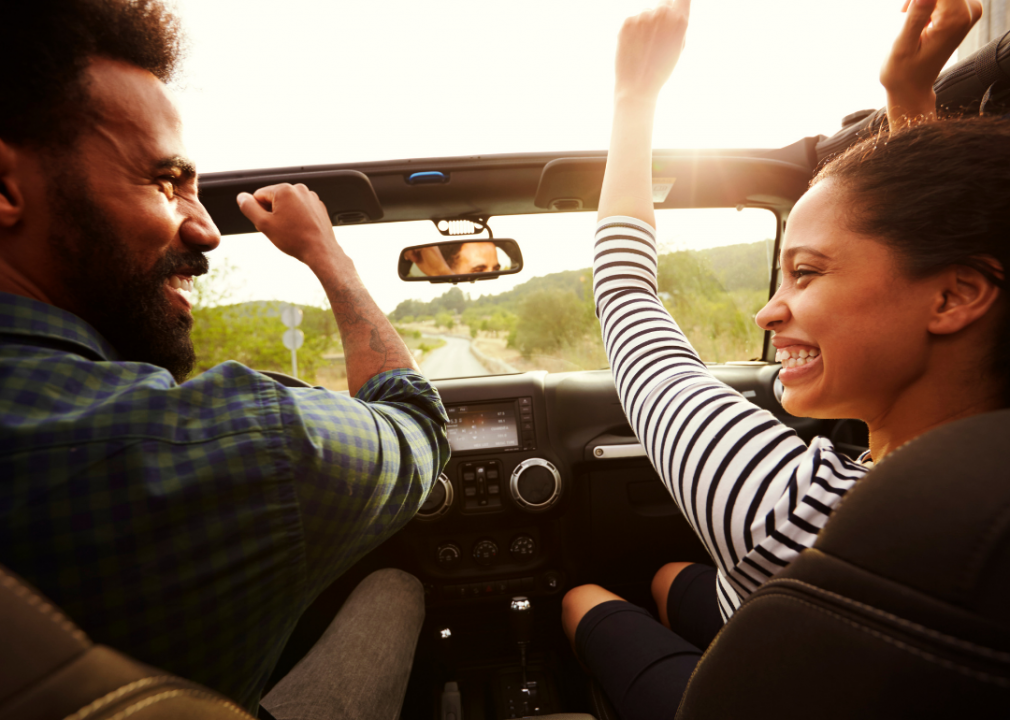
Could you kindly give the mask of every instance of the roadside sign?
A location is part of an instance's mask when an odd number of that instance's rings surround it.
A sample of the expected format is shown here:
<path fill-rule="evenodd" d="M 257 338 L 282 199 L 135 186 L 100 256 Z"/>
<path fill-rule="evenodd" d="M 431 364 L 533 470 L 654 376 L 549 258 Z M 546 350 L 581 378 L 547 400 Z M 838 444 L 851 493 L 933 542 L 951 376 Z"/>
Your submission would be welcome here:
<path fill-rule="evenodd" d="M 281 319 L 285 326 L 289 328 L 296 328 L 301 324 L 303 317 L 303 311 L 295 305 L 286 305 L 281 312 Z"/>
<path fill-rule="evenodd" d="M 283 333 L 283 344 L 291 351 L 292 373 L 292 377 L 298 377 L 297 362 L 297 350 L 304 344 L 304 334 L 301 330 L 295 329 L 301 324 L 303 317 L 303 311 L 294 304 L 288 304 L 283 307 L 281 311 L 281 320 L 288 329 Z"/>
<path fill-rule="evenodd" d="M 286 348 L 296 352 L 303 344 L 305 337 L 303 331 L 292 328 L 285 331 L 283 337 L 283 342 Z"/>

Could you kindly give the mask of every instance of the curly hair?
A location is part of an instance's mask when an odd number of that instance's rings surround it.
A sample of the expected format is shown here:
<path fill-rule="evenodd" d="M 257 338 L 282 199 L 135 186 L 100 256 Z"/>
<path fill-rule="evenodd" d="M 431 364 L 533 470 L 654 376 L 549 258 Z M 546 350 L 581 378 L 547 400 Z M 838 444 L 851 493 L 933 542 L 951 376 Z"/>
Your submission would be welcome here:
<path fill-rule="evenodd" d="M 8 143 L 36 147 L 64 147 L 73 143 L 89 121 L 90 100 L 84 73 L 91 59 L 97 57 L 123 61 L 150 72 L 166 83 L 174 76 L 183 51 L 183 36 L 178 19 L 162 0 L 0 0 L 0 65 L 5 71 L 0 77 L 0 139 Z"/>

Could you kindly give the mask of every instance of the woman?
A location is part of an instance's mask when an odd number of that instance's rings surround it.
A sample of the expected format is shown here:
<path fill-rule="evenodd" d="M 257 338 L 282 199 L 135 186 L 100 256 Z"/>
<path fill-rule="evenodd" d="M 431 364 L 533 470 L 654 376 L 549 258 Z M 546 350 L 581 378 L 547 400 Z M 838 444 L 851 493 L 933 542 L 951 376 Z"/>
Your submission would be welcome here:
<path fill-rule="evenodd" d="M 935 103 L 931 82 L 982 11 L 976 0 L 913 0 L 905 26 L 882 73 L 893 132 L 854 148 L 824 168 L 792 211 L 782 245 L 782 286 L 755 319 L 763 329 L 772 331 L 785 391 L 782 404 L 793 415 L 827 418 L 860 418 L 869 424 L 871 459 L 878 462 L 903 444 L 943 422 L 1007 406 L 1010 342 L 1006 302 L 1001 295 L 1004 267 L 1010 266 L 1010 127 L 1005 121 L 927 121 Z M 806 446 L 792 431 L 712 377 L 657 297 L 650 140 L 656 96 L 675 65 L 683 44 L 689 1 L 678 0 L 625 22 L 619 41 L 613 136 L 600 204 L 594 267 L 595 294 L 605 342 L 622 405 L 656 469 L 711 554 L 718 570 L 683 564 L 666 566 L 652 584 L 663 625 L 598 585 L 570 590 L 563 603 L 563 625 L 581 661 L 594 673 L 625 720 L 672 714 L 703 649 L 744 598 L 813 543 L 836 503 L 868 469 L 837 452 L 823 437 Z"/>

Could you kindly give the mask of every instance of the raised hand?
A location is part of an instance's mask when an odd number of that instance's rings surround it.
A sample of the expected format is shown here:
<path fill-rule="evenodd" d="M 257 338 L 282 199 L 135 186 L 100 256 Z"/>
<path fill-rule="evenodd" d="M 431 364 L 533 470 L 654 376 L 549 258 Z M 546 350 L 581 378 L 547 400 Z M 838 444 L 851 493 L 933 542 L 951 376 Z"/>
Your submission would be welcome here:
<path fill-rule="evenodd" d="M 678 60 L 684 45 L 690 10 L 690 0 L 665 0 L 656 7 L 626 20 L 620 32 L 616 60 L 616 84 L 615 91 L 617 95 L 646 99 L 654 99 L 670 75 Z"/>
<path fill-rule="evenodd" d="M 316 257 L 332 251 L 337 245 L 328 211 L 316 193 L 301 184 L 293 185 L 285 183 L 261 188 L 252 194 L 242 193 L 236 198 L 240 209 L 253 223 L 256 228 L 270 239 L 280 250 L 311 266 Z"/>
<path fill-rule="evenodd" d="M 657 97 L 676 64 L 684 47 L 690 9 L 690 0 L 665 0 L 658 7 L 626 20 L 620 32 L 617 51 L 614 120 L 610 146 L 599 206 L 599 218 L 620 215 L 633 217 L 651 224 L 655 223 L 651 184 L 652 134 Z"/>
<path fill-rule="evenodd" d="M 891 129 L 897 129 L 919 119 L 928 120 L 935 117 L 935 95 L 932 86 L 944 65 L 980 18 L 983 10 L 981 0 L 906 0 L 902 11 L 907 13 L 906 21 L 881 71 L 880 79 L 888 94 L 888 118 Z"/>

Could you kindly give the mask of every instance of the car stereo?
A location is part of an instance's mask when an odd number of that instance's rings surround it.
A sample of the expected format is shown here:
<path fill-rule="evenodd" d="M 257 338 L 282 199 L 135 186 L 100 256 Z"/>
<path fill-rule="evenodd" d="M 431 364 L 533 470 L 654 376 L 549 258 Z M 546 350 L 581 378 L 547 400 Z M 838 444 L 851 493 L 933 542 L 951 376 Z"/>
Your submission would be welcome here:
<path fill-rule="evenodd" d="M 452 455 L 497 452 L 506 452 L 535 449 L 535 436 L 531 397 L 522 397 L 512 400 L 446 406 L 449 421 L 447 431 Z"/>

